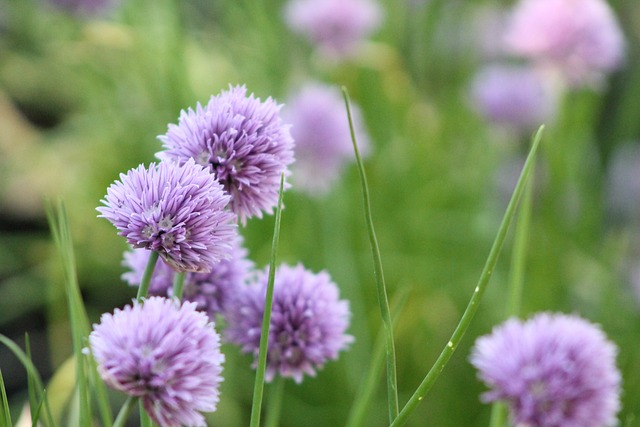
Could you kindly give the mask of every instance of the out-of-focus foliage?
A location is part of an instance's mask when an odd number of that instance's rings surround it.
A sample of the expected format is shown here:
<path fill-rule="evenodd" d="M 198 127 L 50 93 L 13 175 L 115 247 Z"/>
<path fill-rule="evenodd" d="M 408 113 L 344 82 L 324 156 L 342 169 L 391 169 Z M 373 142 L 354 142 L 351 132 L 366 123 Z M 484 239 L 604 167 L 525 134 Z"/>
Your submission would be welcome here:
<path fill-rule="evenodd" d="M 176 123 L 180 110 L 202 103 L 232 84 L 243 84 L 257 96 L 282 101 L 309 79 L 346 87 L 360 108 L 371 141 L 366 164 L 374 215 L 390 299 L 404 291 L 409 296 L 397 318 L 396 338 L 400 403 L 407 401 L 449 338 L 475 286 L 527 148 L 529 135 L 486 123 L 473 108 L 468 90 L 476 72 L 490 60 L 491 32 L 487 11 L 508 6 L 497 1 L 381 0 L 384 20 L 378 31 L 347 60 L 328 59 L 285 26 L 283 0 L 119 0 L 96 15 L 69 12 L 43 0 L 0 0 L 0 331 L 21 343 L 24 332 L 29 330 L 36 364 L 48 378 L 72 352 L 60 271 L 46 224 L 42 201 L 61 196 L 67 205 L 76 249 L 80 283 L 91 320 L 129 302 L 136 293 L 121 280 L 124 241 L 95 210 L 110 183 L 133 166 L 150 163 L 162 146 L 155 136 L 166 133 L 168 123 Z M 640 416 L 640 278 L 640 221 L 637 215 L 612 215 L 608 205 L 612 189 L 617 148 L 640 143 L 640 5 L 634 0 L 611 1 L 627 41 L 625 64 L 597 91 L 585 87 L 561 93 L 553 120 L 548 124 L 538 162 L 522 309 L 523 316 L 542 310 L 574 312 L 599 324 L 620 349 L 618 364 L 623 376 L 621 425 Z M 341 289 L 341 297 L 350 300 L 353 317 L 349 333 L 356 338 L 349 351 L 301 384 L 286 382 L 281 426 L 343 425 L 368 364 L 380 322 L 357 171 L 352 166 L 325 197 L 311 198 L 293 188 L 285 194 L 279 257 L 290 265 L 298 262 L 315 271 L 326 269 Z M 408 423 L 413 426 L 487 426 L 490 408 L 478 401 L 483 388 L 467 359 L 474 339 L 503 320 L 510 252 L 507 246 L 473 326 L 435 386 Z M 227 359 L 218 411 L 209 417 L 212 426 L 247 425 L 253 382 L 252 360 L 230 345 L 222 346 Z M 242 230 L 252 260 L 261 268 L 269 258 L 274 218 L 252 219 Z M 11 404 L 20 407 L 25 400 L 25 375 L 8 351 L 1 348 L 0 364 Z M 385 386 L 383 377 L 365 425 L 387 425 Z"/>

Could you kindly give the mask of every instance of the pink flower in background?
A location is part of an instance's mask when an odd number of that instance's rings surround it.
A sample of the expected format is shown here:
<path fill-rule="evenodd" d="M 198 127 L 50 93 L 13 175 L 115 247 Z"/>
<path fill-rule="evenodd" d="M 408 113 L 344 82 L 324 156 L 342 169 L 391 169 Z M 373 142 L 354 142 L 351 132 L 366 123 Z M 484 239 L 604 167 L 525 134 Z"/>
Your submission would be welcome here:
<path fill-rule="evenodd" d="M 344 100 L 337 88 L 319 83 L 309 83 L 291 97 L 283 111 L 283 118 L 292 125 L 291 132 L 296 144 L 294 149 L 296 161 L 292 166 L 292 179 L 294 187 L 315 196 L 325 194 L 339 178 L 344 167 L 355 158 Z M 369 139 L 364 127 L 359 108 L 352 103 L 351 109 L 360 155 L 365 155 L 369 149 Z"/>
<path fill-rule="evenodd" d="M 370 36 L 380 25 L 382 21 L 382 9 L 374 0 L 291 0 L 285 8 L 285 18 L 288 25 L 293 31 L 305 37 L 317 47 L 322 53 L 336 57 L 347 57 L 353 55 L 359 44 Z"/>
<path fill-rule="evenodd" d="M 471 99 L 473 106 L 487 121 L 512 128 L 519 131 L 529 131 L 551 120 L 556 110 L 556 97 L 551 88 L 542 76 L 529 67 L 512 65 L 500 65 L 496 64 L 485 67 L 476 74 L 471 86 Z"/>
<path fill-rule="evenodd" d="M 511 54 L 527 58 L 545 66 L 551 66 L 560 71 L 568 83 L 573 86 L 588 85 L 598 85 L 607 74 L 619 68 L 624 60 L 624 38 L 616 18 L 608 4 L 602 0 L 521 0 L 515 7 L 505 33 L 506 50 Z"/>

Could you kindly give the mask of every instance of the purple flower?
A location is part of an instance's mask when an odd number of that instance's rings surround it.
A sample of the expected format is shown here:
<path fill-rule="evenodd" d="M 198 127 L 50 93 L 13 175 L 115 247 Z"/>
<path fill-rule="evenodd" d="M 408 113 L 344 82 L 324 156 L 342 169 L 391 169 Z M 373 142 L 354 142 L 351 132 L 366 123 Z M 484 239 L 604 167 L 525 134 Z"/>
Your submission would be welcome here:
<path fill-rule="evenodd" d="M 294 267 L 283 265 L 277 269 L 275 277 L 272 316 L 270 326 L 266 376 L 267 381 L 271 381 L 276 374 L 286 377 L 292 377 L 298 384 L 302 381 L 304 373 L 315 377 L 316 369 L 321 368 L 326 361 L 337 359 L 339 351 L 343 350 L 353 341 L 353 337 L 344 333 L 349 325 L 350 312 L 347 300 L 339 300 L 338 289 L 326 272 L 315 274 L 307 270 L 301 265 Z M 240 346 L 243 352 L 258 356 L 268 277 L 268 269 L 265 269 L 256 282 L 237 294 L 230 304 L 226 317 L 228 325 L 224 335 L 228 340 Z"/>
<path fill-rule="evenodd" d="M 111 221 L 132 246 L 157 251 L 164 261 L 178 271 L 209 272 L 214 264 L 229 257 L 229 250 L 236 235 L 235 215 L 225 210 L 229 199 L 216 179 L 206 169 L 190 160 L 181 166 L 171 162 L 152 163 L 147 170 L 143 165 L 131 170 L 108 188 L 106 197 L 102 201 L 106 206 L 97 208 L 101 216 Z"/>
<path fill-rule="evenodd" d="M 317 83 L 309 83 L 291 98 L 283 111 L 283 115 L 292 126 L 291 132 L 296 142 L 295 151 L 296 161 L 292 168 L 292 177 L 295 188 L 300 188 L 313 195 L 326 193 L 337 179 L 347 163 L 355 159 L 345 106 L 341 95 L 335 88 Z M 360 112 L 356 105 L 352 105 L 352 113 L 359 149 L 363 156 L 368 151 L 369 143 L 368 136 L 365 132 Z"/>
<path fill-rule="evenodd" d="M 624 59 L 624 38 L 615 16 L 607 3 L 602 0 L 520 0 L 513 10 L 513 14 L 506 30 L 505 41 L 507 50 L 514 55 L 521 56 L 552 67 L 560 71 L 569 83 L 573 85 L 591 84 L 598 85 L 605 75 L 619 68 Z"/>
<path fill-rule="evenodd" d="M 288 25 L 293 31 L 304 36 L 317 46 L 322 53 L 331 57 L 341 58 L 351 56 L 355 53 L 360 44 L 378 28 L 382 20 L 382 11 L 379 5 L 371 0 L 290 0 L 285 9 L 285 18 Z"/>
<path fill-rule="evenodd" d="M 215 411 L 219 396 L 219 388 L 224 357 L 221 353 L 219 336 L 205 314 L 197 311 L 195 303 L 185 303 L 179 306 L 176 301 L 158 297 L 152 297 L 141 303 L 135 302 L 121 310 L 116 309 L 114 314 L 103 314 L 99 324 L 95 325 L 89 339 L 92 352 L 97 362 L 100 375 L 108 385 L 129 395 L 139 397 L 151 418 L 162 427 L 206 426 L 204 418 L 199 412 L 210 412 Z"/>
<path fill-rule="evenodd" d="M 242 238 L 238 235 L 230 252 L 230 258 L 214 265 L 209 273 L 188 273 L 185 278 L 183 293 L 183 300 L 195 302 L 198 310 L 206 312 L 213 321 L 216 314 L 222 314 L 225 308 L 230 295 L 246 283 L 254 264 L 247 258 L 248 252 L 242 245 Z M 126 252 L 125 251 L 123 265 L 130 270 L 121 277 L 132 286 L 139 286 L 151 252 L 141 249 L 134 249 Z M 150 284 L 149 295 L 171 297 L 175 271 L 161 260 L 156 265 Z"/>
<path fill-rule="evenodd" d="M 262 217 L 262 212 L 271 213 L 277 204 L 280 179 L 282 174 L 289 175 L 288 167 L 293 161 L 293 143 L 288 126 L 283 124 L 279 116 L 280 107 L 271 97 L 263 102 L 252 95 L 247 97 L 245 86 L 235 86 L 212 98 L 204 108 L 198 103 L 195 111 L 191 109 L 181 112 L 178 125 L 169 124 L 167 133 L 159 137 L 165 149 L 156 156 L 161 159 L 171 159 L 183 163 L 192 157 L 199 164 L 208 167 L 231 197 L 230 206 L 244 224 L 252 216 Z"/>
<path fill-rule="evenodd" d="M 607 338 L 600 328 L 579 317 L 560 314 L 540 313 L 525 323 L 513 318 L 494 329 L 490 335 L 478 338 L 472 351 L 471 362 L 479 371 L 479 376 L 491 389 L 482 396 L 485 402 L 503 400 L 509 405 L 512 421 L 517 425 L 536 427 L 601 427 L 614 425 L 620 405 L 619 398 L 621 378 L 615 364 L 617 349 Z"/>
<path fill-rule="evenodd" d="M 471 86 L 471 100 L 474 107 L 484 118 L 490 122 L 508 127 L 518 131 L 529 131 L 552 119 L 556 109 L 556 97 L 542 77 L 529 67 L 506 65 L 493 65 L 483 68 L 475 77 Z"/>

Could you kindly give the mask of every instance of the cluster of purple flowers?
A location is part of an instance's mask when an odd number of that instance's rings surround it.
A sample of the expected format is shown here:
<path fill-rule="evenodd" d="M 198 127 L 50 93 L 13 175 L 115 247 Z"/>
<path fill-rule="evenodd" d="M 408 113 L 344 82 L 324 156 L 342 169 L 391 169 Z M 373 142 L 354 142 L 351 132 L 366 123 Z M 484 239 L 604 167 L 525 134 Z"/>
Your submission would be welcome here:
<path fill-rule="evenodd" d="M 500 13 L 494 23 L 500 29 L 485 28 L 494 43 L 498 45 L 494 51 L 502 58 L 496 63 L 480 71 L 472 84 L 472 100 L 475 107 L 488 121 L 513 128 L 520 131 L 527 131 L 553 119 L 557 101 L 566 89 L 585 87 L 598 88 L 602 86 L 606 76 L 621 67 L 624 59 L 625 44 L 622 32 L 614 14 L 605 0 L 519 0 L 507 14 Z M 519 65 L 504 65 L 515 63 Z"/>
<path fill-rule="evenodd" d="M 541 313 L 524 322 L 513 318 L 494 329 L 490 335 L 478 338 L 471 355 L 471 362 L 479 370 L 479 378 L 491 388 L 481 398 L 486 402 L 505 401 L 509 407 L 512 421 L 516 425 L 536 427 L 565 427 L 570 426 L 593 427 L 615 426 L 617 413 L 620 407 L 620 374 L 615 364 L 617 349 L 607 338 L 599 327 L 577 316 L 559 314 Z"/>
<path fill-rule="evenodd" d="M 90 345 L 101 375 L 108 385 L 140 399 L 148 415 L 162 427 L 205 426 L 201 412 L 214 411 L 219 398 L 223 356 L 220 352 L 220 338 L 214 327 L 214 319 L 220 315 L 227 321 L 227 337 L 247 352 L 258 354 L 267 273 L 256 273 L 238 232 L 237 221 L 272 212 L 277 203 L 281 176 L 290 174 L 288 168 L 294 159 L 292 135 L 279 116 L 281 106 L 270 98 L 263 102 L 247 93 L 245 86 L 237 86 L 212 97 L 207 105 L 181 112 L 178 125 L 169 125 L 167 133 L 159 137 L 165 149 L 158 153 L 159 163 L 132 169 L 109 187 L 98 211 L 115 226 L 133 247 L 124 254 L 124 280 L 133 286 L 140 286 L 154 251 L 160 256 L 149 282 L 149 296 L 112 314 L 104 314 L 90 335 Z M 277 374 L 301 382 L 304 374 L 312 375 L 328 360 L 334 359 L 354 339 L 345 333 L 350 317 L 348 303 L 338 299 L 338 289 L 325 272 L 314 274 L 299 266 L 292 268 L 283 265 L 277 275 L 274 316 L 271 322 L 268 379 Z M 181 295 L 172 295 L 177 274 L 185 275 Z"/>

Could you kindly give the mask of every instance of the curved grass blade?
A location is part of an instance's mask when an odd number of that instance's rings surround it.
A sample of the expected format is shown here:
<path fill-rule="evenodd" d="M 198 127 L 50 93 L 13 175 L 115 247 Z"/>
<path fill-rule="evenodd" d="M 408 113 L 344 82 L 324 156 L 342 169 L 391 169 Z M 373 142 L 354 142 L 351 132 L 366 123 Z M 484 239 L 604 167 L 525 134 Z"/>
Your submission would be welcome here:
<path fill-rule="evenodd" d="M 432 386 L 453 354 L 469 326 L 478 308 L 481 299 L 491 277 L 499 255 L 506 237 L 507 232 L 514 216 L 520 198 L 532 169 L 536 152 L 540 143 L 544 127 L 542 125 L 534 136 L 533 143 L 513 194 L 508 205 L 504 216 L 477 285 L 461 319 L 447 344 L 431 369 L 427 374 L 412 396 L 391 425 L 393 427 L 403 426 L 410 416 Z"/>
<path fill-rule="evenodd" d="M 2 402 L 2 407 L 3 411 L 2 413 L 2 417 L 0 417 L 0 423 L 1 421 L 0 427 L 12 427 L 12 423 L 11 418 L 6 391 L 2 374 L 2 370 L 0 368 L 0 395 Z"/>
<path fill-rule="evenodd" d="M 388 409 L 390 422 L 394 420 L 398 414 L 398 408 L 397 381 L 395 347 L 393 335 L 393 329 L 384 277 L 380 252 L 372 219 L 370 198 L 369 193 L 365 170 L 357 145 L 350 105 L 349 96 L 346 88 L 343 85 L 342 92 L 346 107 L 349 124 L 350 132 L 362 187 L 365 216 L 372 253 L 377 294 L 385 336 L 386 353 Z"/>

